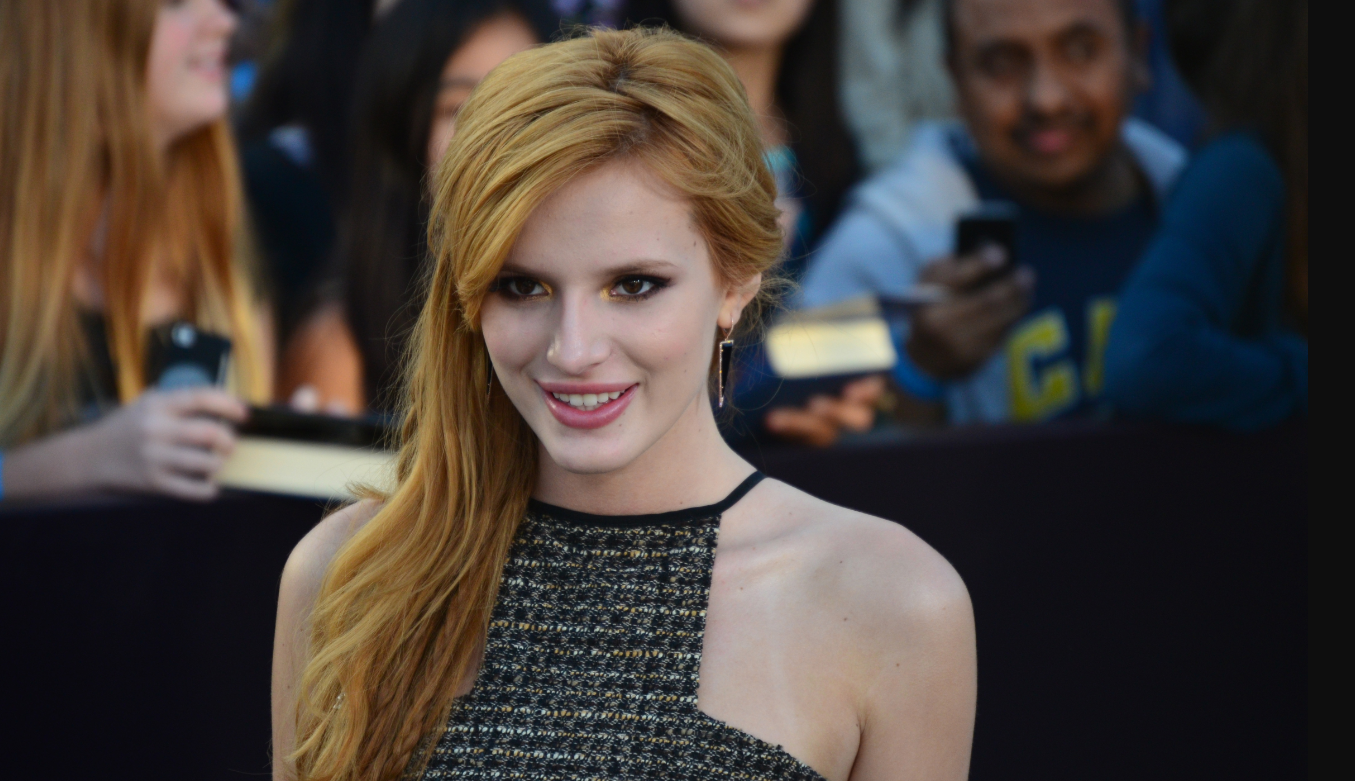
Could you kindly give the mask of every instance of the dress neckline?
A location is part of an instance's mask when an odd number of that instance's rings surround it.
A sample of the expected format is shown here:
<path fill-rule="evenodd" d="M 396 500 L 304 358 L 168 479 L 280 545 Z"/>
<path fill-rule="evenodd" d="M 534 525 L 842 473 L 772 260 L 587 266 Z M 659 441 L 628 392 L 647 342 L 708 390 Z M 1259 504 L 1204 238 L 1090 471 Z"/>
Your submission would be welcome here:
<path fill-rule="evenodd" d="M 631 515 L 609 515 L 589 513 L 560 507 L 533 499 L 529 500 L 528 511 L 572 525 L 596 527 L 612 527 L 629 528 L 682 523 L 719 517 L 742 498 L 766 477 L 761 471 L 754 471 L 721 501 L 708 505 L 658 513 Z"/>

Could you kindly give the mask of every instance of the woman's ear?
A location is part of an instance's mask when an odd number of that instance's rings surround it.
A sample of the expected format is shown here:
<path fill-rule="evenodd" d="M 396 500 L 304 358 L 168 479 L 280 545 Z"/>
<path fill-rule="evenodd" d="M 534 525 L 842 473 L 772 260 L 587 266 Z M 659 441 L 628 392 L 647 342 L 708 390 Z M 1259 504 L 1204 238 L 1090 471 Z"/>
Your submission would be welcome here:
<path fill-rule="evenodd" d="M 723 331 L 731 331 L 740 319 L 744 309 L 753 299 L 757 294 L 760 288 L 762 279 L 761 273 L 757 273 L 743 282 L 736 285 L 729 286 L 726 290 L 717 323 Z"/>

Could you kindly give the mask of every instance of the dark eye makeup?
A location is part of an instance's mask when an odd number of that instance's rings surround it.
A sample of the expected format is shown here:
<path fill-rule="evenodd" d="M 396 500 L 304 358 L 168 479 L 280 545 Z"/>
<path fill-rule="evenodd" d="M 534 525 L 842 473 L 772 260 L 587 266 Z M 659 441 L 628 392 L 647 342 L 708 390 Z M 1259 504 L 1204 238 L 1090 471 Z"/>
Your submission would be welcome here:
<path fill-rule="evenodd" d="M 549 294 L 549 290 L 539 281 L 529 277 L 518 275 L 508 275 L 497 278 L 491 287 L 490 292 L 502 295 L 512 300 L 527 300 L 541 297 Z"/>
<path fill-rule="evenodd" d="M 652 275 L 628 274 L 617 278 L 605 291 L 606 297 L 612 300 L 633 302 L 647 299 L 671 284 L 670 280 Z M 550 296 L 551 290 L 539 280 L 521 275 L 504 275 L 495 280 L 489 291 L 515 301 L 525 301 Z"/>
<path fill-rule="evenodd" d="M 622 300 L 635 301 L 647 299 L 670 284 L 669 280 L 659 277 L 648 275 L 627 275 L 618 279 L 608 291 L 608 296 L 614 299 Z"/>

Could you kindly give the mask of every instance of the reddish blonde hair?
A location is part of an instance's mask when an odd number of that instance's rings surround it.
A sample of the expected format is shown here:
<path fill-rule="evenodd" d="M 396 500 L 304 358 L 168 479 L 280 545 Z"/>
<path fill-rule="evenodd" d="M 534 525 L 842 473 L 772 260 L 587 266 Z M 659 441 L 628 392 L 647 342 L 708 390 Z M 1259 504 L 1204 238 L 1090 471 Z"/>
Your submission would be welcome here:
<path fill-rule="evenodd" d="M 107 303 L 108 347 L 117 368 L 116 384 L 121 401 L 129 401 L 144 388 L 145 336 L 140 317 L 148 283 L 157 272 L 175 274 L 186 287 L 190 316 L 203 326 L 229 334 L 234 343 L 237 390 L 260 402 L 268 396 L 270 378 L 251 316 L 252 293 L 241 249 L 242 201 L 233 142 L 223 119 L 174 143 L 166 159 L 154 146 L 147 109 L 146 71 L 159 0 L 8 0 L 0 5 L 0 153 L 0 447 L 25 441 L 71 422 L 77 414 L 79 380 L 89 351 L 79 325 L 70 285 L 106 201 L 108 229 L 102 284 Z"/>
<path fill-rule="evenodd" d="M 781 250 L 773 179 L 764 165 L 758 131 L 741 85 L 725 61 L 709 48 L 668 31 L 600 31 L 516 55 L 495 69 L 476 90 L 459 115 L 457 133 L 437 172 L 430 241 L 437 258 L 426 301 L 413 335 L 407 379 L 407 408 L 395 487 L 376 516 L 347 542 L 329 566 L 310 620 L 309 656 L 301 680 L 294 759 L 300 778 L 317 780 L 396 779 L 422 762 L 419 746 L 430 747 L 443 731 L 457 687 L 475 666 L 507 554 L 536 478 L 536 439 L 508 398 L 497 387 L 487 396 L 489 360 L 478 324 L 481 303 L 529 215 L 549 195 L 579 174 L 620 155 L 640 160 L 688 199 L 722 280 L 739 283 L 771 269 Z"/>

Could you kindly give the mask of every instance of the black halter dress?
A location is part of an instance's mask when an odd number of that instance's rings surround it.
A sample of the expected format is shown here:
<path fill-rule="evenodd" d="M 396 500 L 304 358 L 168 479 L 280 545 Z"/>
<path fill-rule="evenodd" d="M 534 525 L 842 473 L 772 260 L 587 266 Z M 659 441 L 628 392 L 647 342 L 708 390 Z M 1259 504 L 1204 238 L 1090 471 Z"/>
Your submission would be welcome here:
<path fill-rule="evenodd" d="M 485 656 L 473 690 L 454 705 L 447 730 L 431 751 L 424 779 L 598 779 L 711 779 L 823 781 L 819 774 L 781 749 L 706 715 L 697 708 L 697 694 L 710 583 L 721 515 L 759 482 L 763 475 L 755 472 L 718 505 L 644 516 L 598 516 L 532 502 L 509 555 L 488 632 Z"/>

